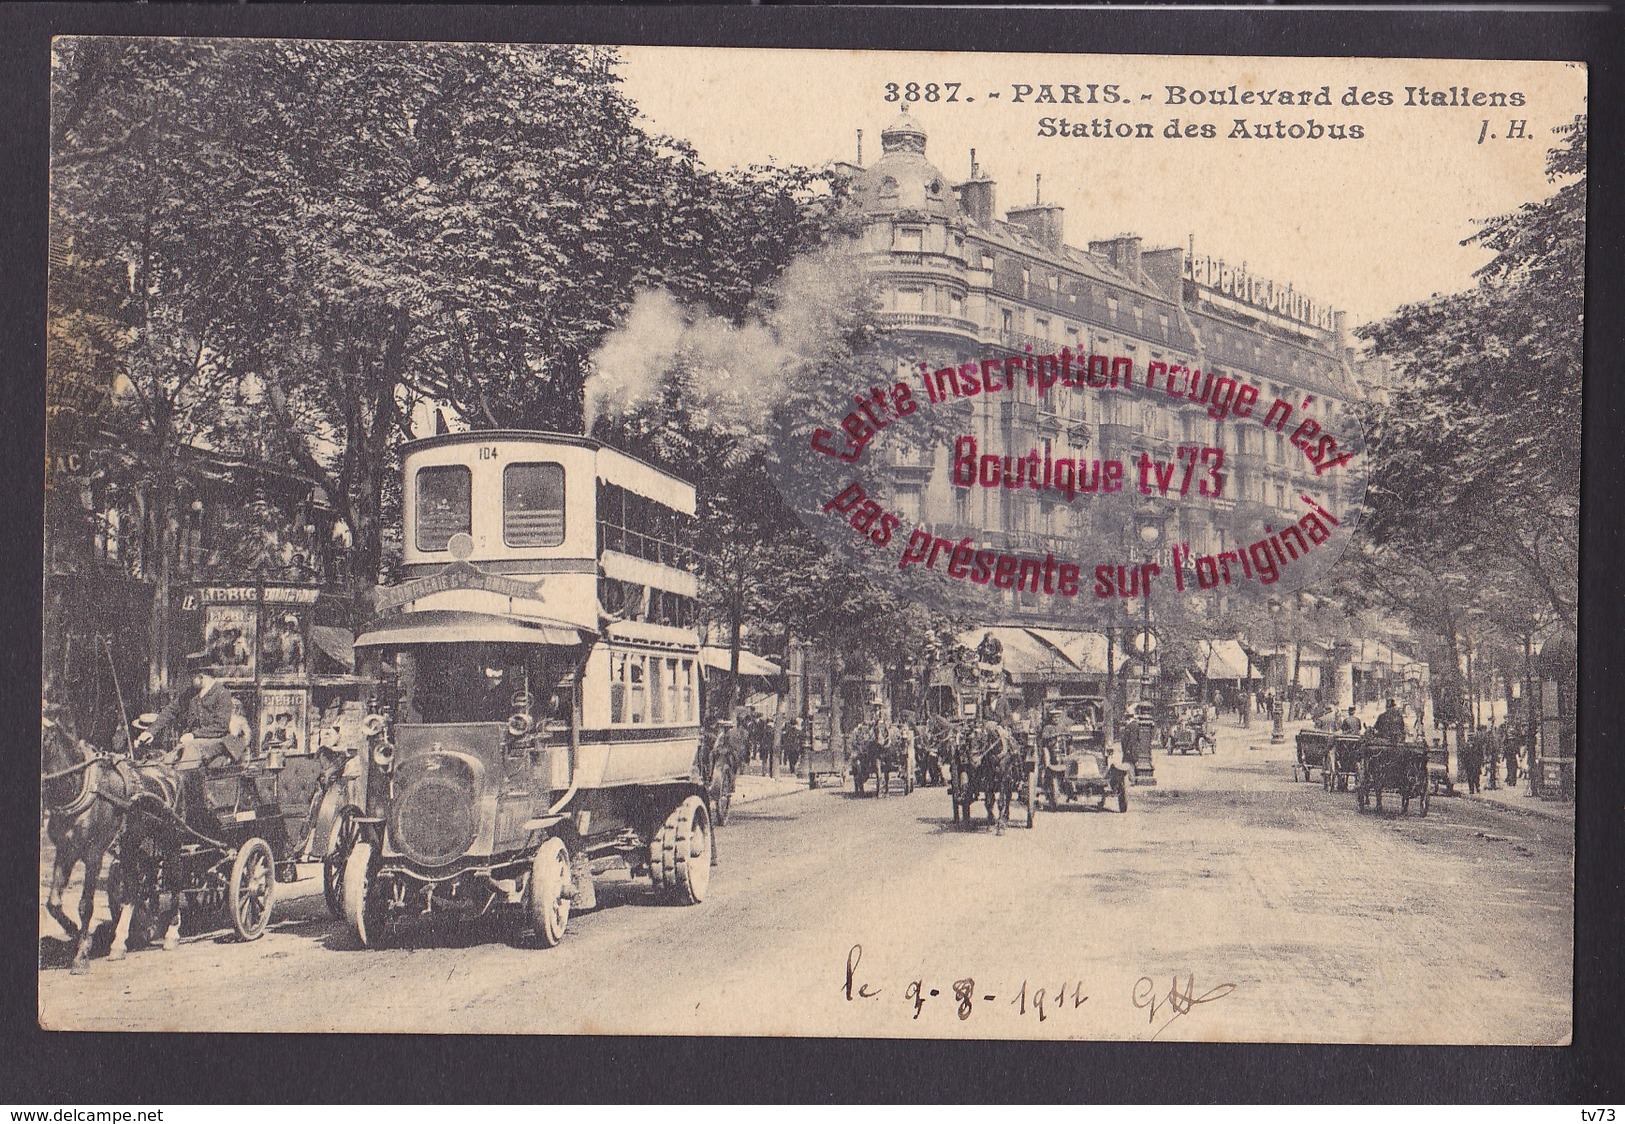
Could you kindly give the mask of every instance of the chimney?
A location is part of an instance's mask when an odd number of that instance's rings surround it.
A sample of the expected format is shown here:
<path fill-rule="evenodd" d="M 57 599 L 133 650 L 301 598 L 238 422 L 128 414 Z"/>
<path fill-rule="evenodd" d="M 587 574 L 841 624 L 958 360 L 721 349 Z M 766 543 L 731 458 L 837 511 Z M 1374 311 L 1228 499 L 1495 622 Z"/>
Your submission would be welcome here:
<path fill-rule="evenodd" d="M 1064 207 L 1054 204 L 1036 204 L 1031 206 L 1010 209 L 1006 216 L 1008 222 L 1024 227 L 1031 236 L 1050 251 L 1060 253 L 1064 239 Z"/>
<path fill-rule="evenodd" d="M 976 166 L 973 159 L 973 174 L 971 179 L 955 187 L 961 208 L 968 217 L 984 228 L 991 227 L 994 220 L 995 206 L 995 181 L 982 176 L 980 168 Z"/>
<path fill-rule="evenodd" d="M 1185 249 L 1178 246 L 1146 251 L 1141 254 L 1141 262 L 1145 275 L 1169 298 L 1176 301 L 1181 300 L 1183 282 Z"/>
<path fill-rule="evenodd" d="M 1137 235 L 1121 235 L 1109 240 L 1093 242 L 1089 244 L 1090 252 L 1106 258 L 1112 266 L 1132 280 L 1137 281 L 1141 278 L 1142 258 L 1141 248 L 1142 238 Z"/>

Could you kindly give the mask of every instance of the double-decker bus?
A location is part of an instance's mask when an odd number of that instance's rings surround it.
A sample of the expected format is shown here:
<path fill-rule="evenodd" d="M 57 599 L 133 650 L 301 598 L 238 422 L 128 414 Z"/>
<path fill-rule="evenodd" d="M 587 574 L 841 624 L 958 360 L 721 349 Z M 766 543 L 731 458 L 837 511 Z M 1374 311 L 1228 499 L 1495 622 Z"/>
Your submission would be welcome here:
<path fill-rule="evenodd" d="M 359 943 L 375 945 L 394 919 L 446 911 L 524 910 L 543 946 L 561 940 L 572 909 L 594 908 L 593 875 L 627 866 L 678 902 L 693 904 L 705 897 L 715 851 L 700 734 L 700 643 L 695 627 L 696 578 L 688 562 L 695 500 L 693 485 L 594 440 L 549 432 L 490 431 L 438 436 L 409 443 L 402 449 L 405 582 L 378 590 L 375 618 L 355 644 L 378 678 L 387 725 L 371 758 L 366 808 L 353 810 L 342 864 L 341 911 Z"/>

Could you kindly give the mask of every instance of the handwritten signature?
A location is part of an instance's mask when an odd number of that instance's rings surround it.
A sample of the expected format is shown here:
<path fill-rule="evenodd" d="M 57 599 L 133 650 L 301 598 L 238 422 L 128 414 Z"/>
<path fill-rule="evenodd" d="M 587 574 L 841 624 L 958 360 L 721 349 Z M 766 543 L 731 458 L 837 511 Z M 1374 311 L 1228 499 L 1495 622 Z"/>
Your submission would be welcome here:
<path fill-rule="evenodd" d="M 1224 983 L 1209 989 L 1199 996 L 1195 994 L 1195 973 L 1187 974 L 1182 988 L 1179 975 L 1175 973 L 1167 993 L 1159 993 L 1159 985 L 1151 977 L 1143 976 L 1136 981 L 1133 990 L 1134 1007 L 1148 1010 L 1148 1022 L 1154 1024 L 1160 1013 L 1168 1014 L 1167 1020 L 1152 1036 L 1153 1040 L 1181 1018 L 1191 1013 L 1197 1006 L 1222 999 L 1236 990 L 1236 983 Z"/>
<path fill-rule="evenodd" d="M 959 1021 L 968 1021 L 974 1012 L 1009 1007 L 1018 1016 L 1034 1016 L 1042 1023 L 1057 1015 L 1082 1008 L 1089 999 L 1082 980 L 1063 981 L 1059 987 L 1033 987 L 1029 979 L 1022 979 L 1018 988 L 991 988 L 969 976 L 931 987 L 925 978 L 910 979 L 900 993 L 905 1010 L 911 1009 L 911 1020 L 918 1020 L 927 1005 L 952 1011 Z M 1222 983 L 1197 995 L 1194 972 L 1182 977 L 1176 972 L 1166 992 L 1149 976 L 1139 977 L 1132 990 L 1133 1007 L 1147 1011 L 1150 1025 L 1162 1020 L 1152 1039 L 1203 1004 L 1219 1001 L 1237 990 L 1234 983 Z M 864 951 L 861 944 L 853 944 L 847 954 L 841 992 L 846 1002 L 896 1002 L 897 991 L 874 985 L 860 968 Z"/>

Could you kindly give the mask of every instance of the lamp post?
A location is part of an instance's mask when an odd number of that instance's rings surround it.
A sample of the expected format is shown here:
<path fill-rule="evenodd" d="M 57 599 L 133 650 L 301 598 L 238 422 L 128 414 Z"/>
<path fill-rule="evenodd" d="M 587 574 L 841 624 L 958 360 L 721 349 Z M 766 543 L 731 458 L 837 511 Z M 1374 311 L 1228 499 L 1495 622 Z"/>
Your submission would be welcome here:
<path fill-rule="evenodd" d="M 1271 597 L 1268 603 L 1272 626 L 1272 642 L 1271 677 L 1272 681 L 1278 678 L 1275 672 L 1277 665 L 1282 659 L 1279 622 L 1281 603 L 1279 599 Z M 1282 718 L 1281 697 L 1275 696 L 1272 706 L 1271 744 L 1284 742 L 1284 735 Z"/>
<path fill-rule="evenodd" d="M 1138 534 L 1146 550 L 1145 562 L 1141 571 L 1142 615 L 1142 631 L 1140 649 L 1142 673 L 1142 699 L 1148 701 L 1152 691 L 1151 582 L 1149 567 L 1162 532 L 1159 520 L 1151 512 L 1138 516 Z M 1141 753 L 1135 764 L 1136 782 L 1142 784 L 1155 784 L 1154 769 L 1154 756 L 1149 743 L 1140 747 Z"/>

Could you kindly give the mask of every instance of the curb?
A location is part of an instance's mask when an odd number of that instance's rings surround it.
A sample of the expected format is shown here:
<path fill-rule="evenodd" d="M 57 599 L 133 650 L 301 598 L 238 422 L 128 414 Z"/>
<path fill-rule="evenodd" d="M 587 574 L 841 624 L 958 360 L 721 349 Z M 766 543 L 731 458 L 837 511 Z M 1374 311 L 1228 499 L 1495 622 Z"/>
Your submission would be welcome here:
<path fill-rule="evenodd" d="M 1576 821 L 1573 815 L 1549 810 L 1541 806 L 1546 802 L 1538 798 L 1529 798 L 1520 796 L 1520 800 L 1527 799 L 1531 800 L 1531 805 L 1527 807 L 1505 801 L 1488 799 L 1479 794 L 1462 793 L 1461 798 L 1481 807 L 1500 808 L 1515 815 L 1540 819 L 1562 825 L 1575 826 Z"/>

